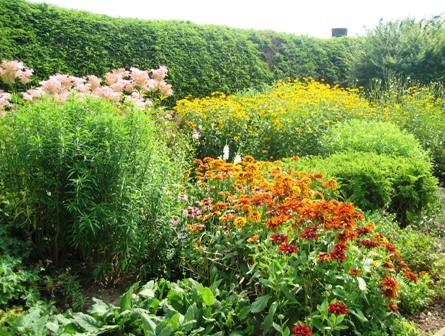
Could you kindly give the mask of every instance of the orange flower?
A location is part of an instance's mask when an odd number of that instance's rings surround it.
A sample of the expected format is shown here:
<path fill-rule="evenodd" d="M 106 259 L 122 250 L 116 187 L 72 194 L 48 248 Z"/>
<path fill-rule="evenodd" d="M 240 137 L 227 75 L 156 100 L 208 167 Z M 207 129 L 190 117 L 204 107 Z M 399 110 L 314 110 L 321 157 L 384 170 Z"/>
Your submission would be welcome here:
<path fill-rule="evenodd" d="M 349 273 L 351 276 L 356 277 L 360 275 L 360 270 L 352 268 L 350 268 Z"/>
<path fill-rule="evenodd" d="M 187 226 L 188 230 L 192 233 L 196 233 L 202 231 L 205 227 L 205 225 L 203 224 L 188 224 Z"/>
<path fill-rule="evenodd" d="M 253 235 L 255 236 L 252 236 L 249 238 L 247 240 L 248 243 L 255 243 L 259 241 L 259 236 L 257 235 Z"/>
<path fill-rule="evenodd" d="M 416 283 L 419 279 L 417 275 L 411 271 L 405 271 L 404 274 L 405 277 L 410 280 Z"/>
<path fill-rule="evenodd" d="M 396 302 L 392 301 L 389 301 L 387 304 L 387 309 L 392 312 L 395 313 L 396 313 L 400 310 L 399 309 Z"/>
<path fill-rule="evenodd" d="M 323 253 L 325 252 L 321 253 L 320 253 L 317 258 L 318 263 L 323 263 L 331 261 L 332 259 L 331 255 L 328 253 Z"/>

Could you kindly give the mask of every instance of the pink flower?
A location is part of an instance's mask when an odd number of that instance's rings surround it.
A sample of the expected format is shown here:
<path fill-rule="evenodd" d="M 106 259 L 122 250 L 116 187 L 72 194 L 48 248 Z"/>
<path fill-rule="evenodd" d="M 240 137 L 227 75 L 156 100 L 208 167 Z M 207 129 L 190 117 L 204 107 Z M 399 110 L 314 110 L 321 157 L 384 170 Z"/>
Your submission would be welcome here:
<path fill-rule="evenodd" d="M 92 92 L 94 91 L 101 86 L 102 79 L 96 76 L 92 75 L 88 76 L 87 77 L 87 84 Z"/>
<path fill-rule="evenodd" d="M 166 66 L 164 65 L 162 66 L 161 66 L 157 69 L 156 70 L 152 70 L 152 77 L 156 80 L 160 81 L 164 80 L 167 75 L 168 70 Z"/>
<path fill-rule="evenodd" d="M 166 83 L 166 82 L 163 81 L 159 83 L 159 88 L 160 94 L 165 96 L 169 96 L 173 95 L 172 85 L 171 87 L 171 85 Z"/>
<path fill-rule="evenodd" d="M 45 93 L 49 95 L 55 95 L 59 93 L 62 89 L 62 85 L 56 77 L 52 76 L 46 81 L 41 81 L 40 84 L 43 91 Z"/>
<path fill-rule="evenodd" d="M 1 90 L 0 91 L 0 111 L 7 107 L 9 107 L 11 106 L 10 99 L 11 101 L 11 96 L 10 94 L 5 92 Z"/>
<path fill-rule="evenodd" d="M 132 67 L 131 69 L 130 67 L 130 76 L 135 85 L 141 88 L 145 86 L 145 85 L 149 79 L 149 75 L 148 71 L 144 71 L 137 68 Z"/>

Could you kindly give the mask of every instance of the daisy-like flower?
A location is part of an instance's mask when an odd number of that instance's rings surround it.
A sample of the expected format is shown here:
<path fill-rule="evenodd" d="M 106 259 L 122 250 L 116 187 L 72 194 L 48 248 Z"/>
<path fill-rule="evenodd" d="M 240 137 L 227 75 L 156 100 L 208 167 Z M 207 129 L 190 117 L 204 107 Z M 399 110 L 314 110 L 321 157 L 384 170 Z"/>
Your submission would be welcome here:
<path fill-rule="evenodd" d="M 290 330 L 292 334 L 292 335 L 301 336 L 312 336 L 312 331 L 308 326 L 304 324 L 298 323 L 299 324 L 295 324 Z"/>
<path fill-rule="evenodd" d="M 344 304 L 340 302 L 335 302 L 337 303 L 333 303 L 329 304 L 328 309 L 329 312 L 334 314 L 339 315 L 344 314 L 342 315 L 347 315 L 349 312 L 348 308 Z"/>
<path fill-rule="evenodd" d="M 275 233 L 277 234 L 272 234 L 270 239 L 271 239 L 272 242 L 277 243 L 283 243 L 288 241 L 288 236 L 280 233 Z"/>
<path fill-rule="evenodd" d="M 298 252 L 298 247 L 295 246 L 291 244 L 284 244 L 284 243 L 279 245 L 279 250 L 284 253 L 288 255 L 291 254 Z"/>

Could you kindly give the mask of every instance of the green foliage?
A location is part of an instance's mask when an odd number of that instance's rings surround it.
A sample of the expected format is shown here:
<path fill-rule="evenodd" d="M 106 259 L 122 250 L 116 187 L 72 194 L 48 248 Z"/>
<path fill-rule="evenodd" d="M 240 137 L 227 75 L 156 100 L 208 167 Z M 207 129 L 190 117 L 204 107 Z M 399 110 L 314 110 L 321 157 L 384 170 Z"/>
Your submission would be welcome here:
<path fill-rule="evenodd" d="M 255 331 L 249 301 L 243 293 L 235 293 L 231 291 L 220 290 L 215 286 L 209 288 L 191 279 L 186 279 L 173 283 L 164 280 L 147 282 L 138 292 L 138 284 L 133 285 L 126 293 L 121 296 L 119 308 L 96 299 L 88 314 L 82 313 L 56 315 L 48 325 L 48 329 L 56 334 L 88 333 L 89 334 L 112 333 L 112 335 L 146 335 L 150 336 L 159 335 L 229 335 L 240 335 L 251 334 Z"/>
<path fill-rule="evenodd" d="M 426 161 L 428 160 L 428 156 L 421 147 L 418 141 L 413 135 L 409 134 L 393 124 L 386 122 L 379 122 L 359 120 L 352 119 L 347 121 L 338 123 L 330 127 L 320 140 L 323 152 L 329 155 L 339 152 L 345 152 L 349 151 L 356 152 L 365 152 L 381 154 L 396 157 L 406 157 Z"/>
<path fill-rule="evenodd" d="M 148 21 L 128 19 L 116 19 L 84 12 L 61 9 L 44 4 L 33 4 L 20 0 L 0 0 L 0 59 L 19 59 L 36 71 L 37 78 L 41 80 L 56 72 L 68 73 L 74 75 L 102 74 L 114 68 L 135 66 L 141 68 L 155 68 L 165 63 L 169 69 L 169 81 L 175 89 L 174 100 L 188 95 L 204 96 L 216 91 L 232 92 L 250 87 L 257 87 L 277 79 L 310 76 L 333 82 L 346 83 L 356 40 L 347 38 L 329 41 L 278 33 L 234 29 L 218 26 L 195 25 L 189 22 L 165 21 Z"/>
<path fill-rule="evenodd" d="M 414 323 L 406 320 L 402 318 L 403 319 L 396 320 L 394 323 L 392 330 L 392 335 L 395 336 L 424 336 L 424 333 L 417 329 Z"/>
<path fill-rule="evenodd" d="M 415 314 L 428 307 L 428 306 L 432 301 L 432 299 L 435 293 L 433 289 L 430 288 L 431 282 L 429 275 L 425 273 L 425 275 L 420 276 L 418 282 L 408 282 L 403 279 L 399 279 L 400 291 L 400 308 L 403 313 L 411 314 Z"/>
<path fill-rule="evenodd" d="M 361 85 L 369 85 L 372 79 L 378 78 L 385 81 L 395 74 L 413 78 L 422 82 L 437 81 L 444 81 L 445 66 L 439 55 L 443 55 L 444 46 L 445 22 L 442 17 L 435 17 L 429 20 L 404 19 L 400 21 L 386 22 L 381 21 L 377 27 L 370 32 L 364 40 L 364 44 L 360 54 L 355 64 L 354 76 Z"/>
<path fill-rule="evenodd" d="M 36 272 L 24 269 L 21 260 L 17 258 L 5 255 L 1 255 L 0 258 L 0 309 L 9 308 L 13 306 L 25 305 L 29 306 L 36 301 L 38 294 L 36 283 L 38 279 L 38 276 Z"/>
<path fill-rule="evenodd" d="M 339 189 L 342 196 L 364 210 L 387 209 L 391 212 L 396 214 L 398 220 L 404 225 L 410 223 L 427 211 L 437 203 L 437 181 L 431 173 L 431 164 L 427 161 L 421 161 L 411 158 L 393 157 L 382 154 L 359 152 L 340 152 L 324 158 L 315 156 L 311 157 L 306 157 L 296 162 L 288 162 L 293 168 L 302 171 L 322 172 L 330 178 L 335 178 L 340 184 Z"/>
<path fill-rule="evenodd" d="M 373 87 L 367 94 L 371 101 L 376 105 L 381 113 L 374 115 L 374 119 L 378 120 L 391 122 L 397 125 L 404 130 L 414 135 L 420 142 L 423 148 L 429 151 L 433 160 L 435 173 L 441 180 L 445 180 L 445 114 L 443 113 L 445 106 L 445 89 L 442 84 L 434 83 L 427 85 L 412 86 L 410 81 L 406 82 L 397 77 L 386 83 L 379 83 Z"/>
<path fill-rule="evenodd" d="M 400 228 L 391 216 L 387 215 L 383 216 L 377 213 L 374 213 L 367 217 L 379 224 L 377 230 L 387 236 L 392 238 L 402 258 L 406 261 L 410 268 L 416 272 L 425 272 L 428 274 L 418 289 L 413 288 L 413 291 L 420 290 L 420 295 L 419 300 L 427 300 L 432 296 L 439 298 L 445 298 L 445 255 L 441 241 L 423 232 L 415 227 Z M 410 289 L 408 286 L 405 291 L 405 296 L 409 299 L 411 294 L 416 295 L 413 293 L 409 293 Z M 428 292 L 427 285 L 435 292 L 433 294 Z"/>
<path fill-rule="evenodd" d="M 170 221 L 177 210 L 176 191 L 181 188 L 181 173 L 185 167 L 181 145 L 169 150 L 152 118 L 143 111 L 129 106 L 119 109 L 107 101 L 96 99 L 79 99 L 72 97 L 64 104 L 48 99 L 26 106 L 0 120 L 1 145 L 0 180 L 7 192 L 9 204 L 8 217 L 12 219 L 14 226 L 33 242 L 33 257 L 51 258 L 58 264 L 68 259 L 107 263 L 111 271 L 167 272 L 167 264 L 174 256 L 175 233 Z M 145 268 L 137 269 L 143 263 Z"/>

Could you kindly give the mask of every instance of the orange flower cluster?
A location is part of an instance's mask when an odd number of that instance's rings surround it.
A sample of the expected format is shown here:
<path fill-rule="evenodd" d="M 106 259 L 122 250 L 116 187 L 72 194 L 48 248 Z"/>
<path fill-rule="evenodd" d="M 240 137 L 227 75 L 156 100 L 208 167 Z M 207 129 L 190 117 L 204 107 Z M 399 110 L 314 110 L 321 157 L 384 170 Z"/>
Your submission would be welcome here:
<path fill-rule="evenodd" d="M 349 247 L 353 244 L 371 255 L 374 248 L 386 255 L 386 262 L 377 270 L 384 277 L 380 285 L 383 293 L 388 298 L 388 311 L 397 312 L 397 305 L 393 300 L 397 298 L 398 283 L 391 275 L 401 269 L 405 277 L 413 281 L 417 281 L 417 277 L 400 258 L 394 245 L 381 235 L 375 232 L 375 225 L 371 223 L 359 224 L 364 218 L 363 214 L 357 211 L 353 205 L 330 199 L 325 199 L 323 192 L 326 189 L 335 189 L 335 181 L 323 182 L 322 174 L 312 174 L 283 169 L 280 161 L 272 162 L 256 161 L 253 157 L 245 156 L 244 161 L 234 164 L 218 159 L 206 158 L 202 160 L 196 160 L 197 166 L 194 177 L 197 181 L 196 185 L 200 188 L 198 194 L 207 196 L 198 203 L 202 205 L 196 218 L 201 224 L 210 221 L 222 224 L 222 229 L 235 230 L 242 230 L 250 235 L 245 240 L 249 244 L 267 241 L 278 244 L 278 251 L 287 255 L 291 255 L 299 251 L 299 242 L 310 241 L 312 245 L 321 246 L 317 258 L 319 264 L 335 262 L 342 263 L 347 259 Z M 199 224 L 194 224 L 188 228 L 191 233 L 200 232 L 206 226 Z M 327 245 L 317 238 L 322 235 L 329 235 L 333 239 L 332 243 Z M 361 274 L 361 269 L 350 268 L 349 275 L 356 277 Z M 348 310 L 336 305 L 332 305 L 332 310 L 344 313 Z M 377 268 L 379 263 L 372 263 Z"/>

